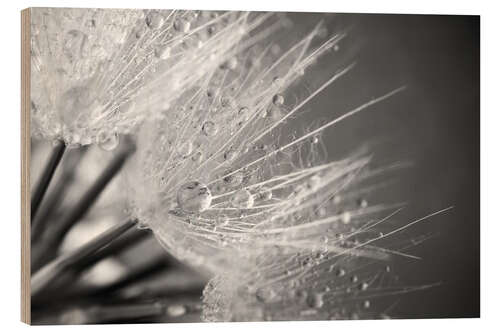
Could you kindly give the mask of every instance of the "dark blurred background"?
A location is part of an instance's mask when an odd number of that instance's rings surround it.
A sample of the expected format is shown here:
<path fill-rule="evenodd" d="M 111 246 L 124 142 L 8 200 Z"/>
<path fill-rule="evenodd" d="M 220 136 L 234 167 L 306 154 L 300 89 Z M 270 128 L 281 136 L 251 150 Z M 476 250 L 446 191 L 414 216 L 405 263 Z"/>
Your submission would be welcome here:
<path fill-rule="evenodd" d="M 342 157 L 365 143 L 371 144 L 375 153 L 375 164 L 401 160 L 411 162 L 413 166 L 390 175 L 392 184 L 384 191 L 383 197 L 390 202 L 407 202 L 408 206 L 398 215 L 400 221 L 407 222 L 453 205 L 452 210 L 416 225 L 403 233 L 403 237 L 414 237 L 430 233 L 433 237 L 409 250 L 411 254 L 421 257 L 421 260 L 397 259 L 394 272 L 408 285 L 441 282 L 441 286 L 401 296 L 391 314 L 397 317 L 478 317 L 480 300 L 479 213 L 479 127 L 480 107 L 479 58 L 480 54 L 479 29 L 480 20 L 478 16 L 333 14 L 328 19 L 329 31 L 346 30 L 348 35 L 340 44 L 339 50 L 322 60 L 312 71 L 310 79 L 355 61 L 356 68 L 307 105 L 313 115 L 330 119 L 352 109 L 369 100 L 404 85 L 408 89 L 328 130 L 323 136 L 331 159 Z M 320 17 L 312 14 L 308 17 L 316 22 Z"/>

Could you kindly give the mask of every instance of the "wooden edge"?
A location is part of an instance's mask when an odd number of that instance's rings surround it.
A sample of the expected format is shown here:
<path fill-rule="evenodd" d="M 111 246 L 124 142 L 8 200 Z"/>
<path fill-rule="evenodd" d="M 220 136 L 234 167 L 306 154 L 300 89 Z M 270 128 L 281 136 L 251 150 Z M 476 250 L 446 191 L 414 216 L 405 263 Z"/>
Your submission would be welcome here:
<path fill-rule="evenodd" d="M 31 252 L 30 235 L 30 131 L 30 90 L 31 82 L 30 78 L 31 72 L 31 50 L 30 34 L 31 24 L 31 9 L 28 8 L 21 11 L 21 321 L 27 324 L 31 324 L 31 302 L 30 279 L 31 275 L 30 266 L 30 250 Z"/>

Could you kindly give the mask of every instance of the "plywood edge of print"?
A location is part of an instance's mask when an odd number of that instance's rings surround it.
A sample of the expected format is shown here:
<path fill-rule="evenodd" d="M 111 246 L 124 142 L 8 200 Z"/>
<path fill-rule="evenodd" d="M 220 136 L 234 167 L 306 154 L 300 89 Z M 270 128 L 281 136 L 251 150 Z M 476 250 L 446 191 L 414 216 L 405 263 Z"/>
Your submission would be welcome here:
<path fill-rule="evenodd" d="M 27 324 L 31 324 L 31 319 L 30 264 L 30 223 L 30 123 L 30 87 L 31 63 L 30 50 L 31 46 L 30 39 L 31 17 L 31 8 L 21 10 L 21 321 Z"/>

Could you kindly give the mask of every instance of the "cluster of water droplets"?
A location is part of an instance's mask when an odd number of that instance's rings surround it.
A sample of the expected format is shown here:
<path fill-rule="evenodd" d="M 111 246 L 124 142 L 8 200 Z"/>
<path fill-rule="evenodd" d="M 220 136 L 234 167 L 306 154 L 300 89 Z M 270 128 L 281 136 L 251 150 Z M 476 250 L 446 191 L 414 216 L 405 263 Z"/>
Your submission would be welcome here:
<path fill-rule="evenodd" d="M 129 133 L 138 127 L 146 117 L 151 117 L 169 107 L 181 93 L 195 85 L 202 76 L 216 68 L 238 50 L 238 45 L 242 37 L 267 19 L 266 15 L 237 12 L 216 12 L 161 10 L 146 10 L 33 8 L 31 18 L 31 45 L 32 83 L 31 96 L 32 132 L 33 136 L 51 140 L 55 139 L 64 140 L 69 146 L 96 143 L 108 150 L 117 146 L 121 134 Z"/>
<path fill-rule="evenodd" d="M 369 170 L 370 158 L 363 153 L 355 154 L 339 161 L 323 161 L 321 133 L 344 118 L 325 121 L 303 132 L 289 132 L 287 125 L 308 102 L 351 69 L 351 65 L 340 70 L 304 97 L 291 96 L 291 91 L 310 66 L 336 46 L 345 35 L 334 35 L 318 45 L 314 43 L 325 29 L 318 26 L 302 39 L 288 45 L 281 45 L 274 24 L 261 28 L 273 34 L 247 34 L 241 40 L 240 51 L 221 61 L 217 68 L 205 74 L 197 85 L 185 91 L 174 104 L 143 125 L 139 135 L 135 169 L 131 174 L 131 202 L 141 223 L 153 230 L 157 238 L 166 249 L 177 257 L 216 275 L 204 292 L 204 320 L 320 319 L 368 317 L 379 316 L 380 312 L 372 311 L 370 297 L 384 292 L 388 274 L 385 261 L 399 252 L 376 246 L 373 242 L 384 239 L 378 228 L 386 219 L 387 211 L 396 207 L 374 202 L 370 204 L 367 198 L 375 188 L 368 183 L 385 170 Z M 381 267 L 380 272 L 368 266 L 375 263 Z M 349 112 L 355 114 L 371 103 Z"/>

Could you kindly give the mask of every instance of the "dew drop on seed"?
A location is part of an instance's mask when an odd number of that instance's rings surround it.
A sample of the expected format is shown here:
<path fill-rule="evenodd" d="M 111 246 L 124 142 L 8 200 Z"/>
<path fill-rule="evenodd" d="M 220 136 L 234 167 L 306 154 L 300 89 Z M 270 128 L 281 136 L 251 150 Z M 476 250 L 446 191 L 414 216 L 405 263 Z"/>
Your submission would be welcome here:
<path fill-rule="evenodd" d="M 190 29 L 190 22 L 182 19 L 179 19 L 174 22 L 173 26 L 175 30 L 184 33 L 188 33 Z"/>
<path fill-rule="evenodd" d="M 272 190 L 269 189 L 265 187 L 262 187 L 259 193 L 259 199 L 266 201 L 272 199 Z"/>
<path fill-rule="evenodd" d="M 239 189 L 233 196 L 231 200 L 232 203 L 235 207 L 240 208 L 249 208 L 253 207 L 254 203 L 254 199 L 251 193 L 246 189 Z"/>
<path fill-rule="evenodd" d="M 99 147 L 104 150 L 106 151 L 110 151 L 115 149 L 119 144 L 119 137 L 117 133 L 100 132 L 97 138 Z"/>
<path fill-rule="evenodd" d="M 229 223 L 229 219 L 225 214 L 221 214 L 221 215 L 217 217 L 216 224 L 218 226 L 225 226 Z"/>
<path fill-rule="evenodd" d="M 189 156 L 192 152 L 193 148 L 193 145 L 191 141 L 187 141 L 178 146 L 177 151 L 180 156 L 185 157 Z"/>
<path fill-rule="evenodd" d="M 208 136 L 213 136 L 217 134 L 218 130 L 218 129 L 215 123 L 211 121 L 206 121 L 202 126 L 202 130 L 205 135 Z"/>
<path fill-rule="evenodd" d="M 177 192 L 177 202 L 179 206 L 182 210 L 186 212 L 191 213 L 201 212 L 209 208 L 212 200 L 212 196 L 210 191 L 206 185 L 197 181 L 191 181 L 180 186 Z"/>
<path fill-rule="evenodd" d="M 321 182 L 321 178 L 317 175 L 313 175 L 308 181 L 307 184 L 307 188 L 312 191 L 317 191 L 319 188 Z"/>
<path fill-rule="evenodd" d="M 271 288 L 259 288 L 256 292 L 255 296 L 260 302 L 267 303 L 272 301 L 276 296 L 276 295 L 275 291 Z"/>
<path fill-rule="evenodd" d="M 157 58 L 164 60 L 170 57 L 171 52 L 171 48 L 169 46 L 165 45 L 160 45 L 155 48 L 154 53 Z"/>
<path fill-rule="evenodd" d="M 151 29 L 158 29 L 163 25 L 164 19 L 162 15 L 158 12 L 152 11 L 146 16 L 145 21 L 147 26 Z"/>
<path fill-rule="evenodd" d="M 335 195 L 330 198 L 332 199 L 330 199 L 333 204 L 338 205 L 340 204 L 342 200 L 340 195 L 338 194 Z"/>
<path fill-rule="evenodd" d="M 196 152 L 192 157 L 192 161 L 196 163 L 200 163 L 201 162 L 203 158 L 203 154 L 200 152 Z"/>
<path fill-rule="evenodd" d="M 324 304 L 323 295 L 322 293 L 313 293 L 307 297 L 307 304 L 312 308 L 322 308 Z"/>
<path fill-rule="evenodd" d="M 237 154 L 237 152 L 235 150 L 232 149 L 228 150 L 228 151 L 224 153 L 224 159 L 228 161 L 234 160 L 236 158 Z"/>
<path fill-rule="evenodd" d="M 368 205 L 368 203 L 366 199 L 361 198 L 361 199 L 358 200 L 358 206 L 361 208 L 366 208 Z"/>
<path fill-rule="evenodd" d="M 233 57 L 225 62 L 220 66 L 222 69 L 229 69 L 233 70 L 236 69 L 238 63 L 237 58 Z"/>
<path fill-rule="evenodd" d="M 273 96 L 273 100 L 272 100 L 274 105 L 276 106 L 280 106 L 284 104 L 284 99 L 283 95 L 279 94 L 277 94 Z"/>
<path fill-rule="evenodd" d="M 272 81 L 275 86 L 280 86 L 282 83 L 282 79 L 279 77 L 277 76 L 273 78 L 273 81 Z"/>
<path fill-rule="evenodd" d="M 339 215 L 341 215 L 341 219 L 342 223 L 347 224 L 349 224 L 351 220 L 351 216 L 350 212 L 344 212 Z"/>

